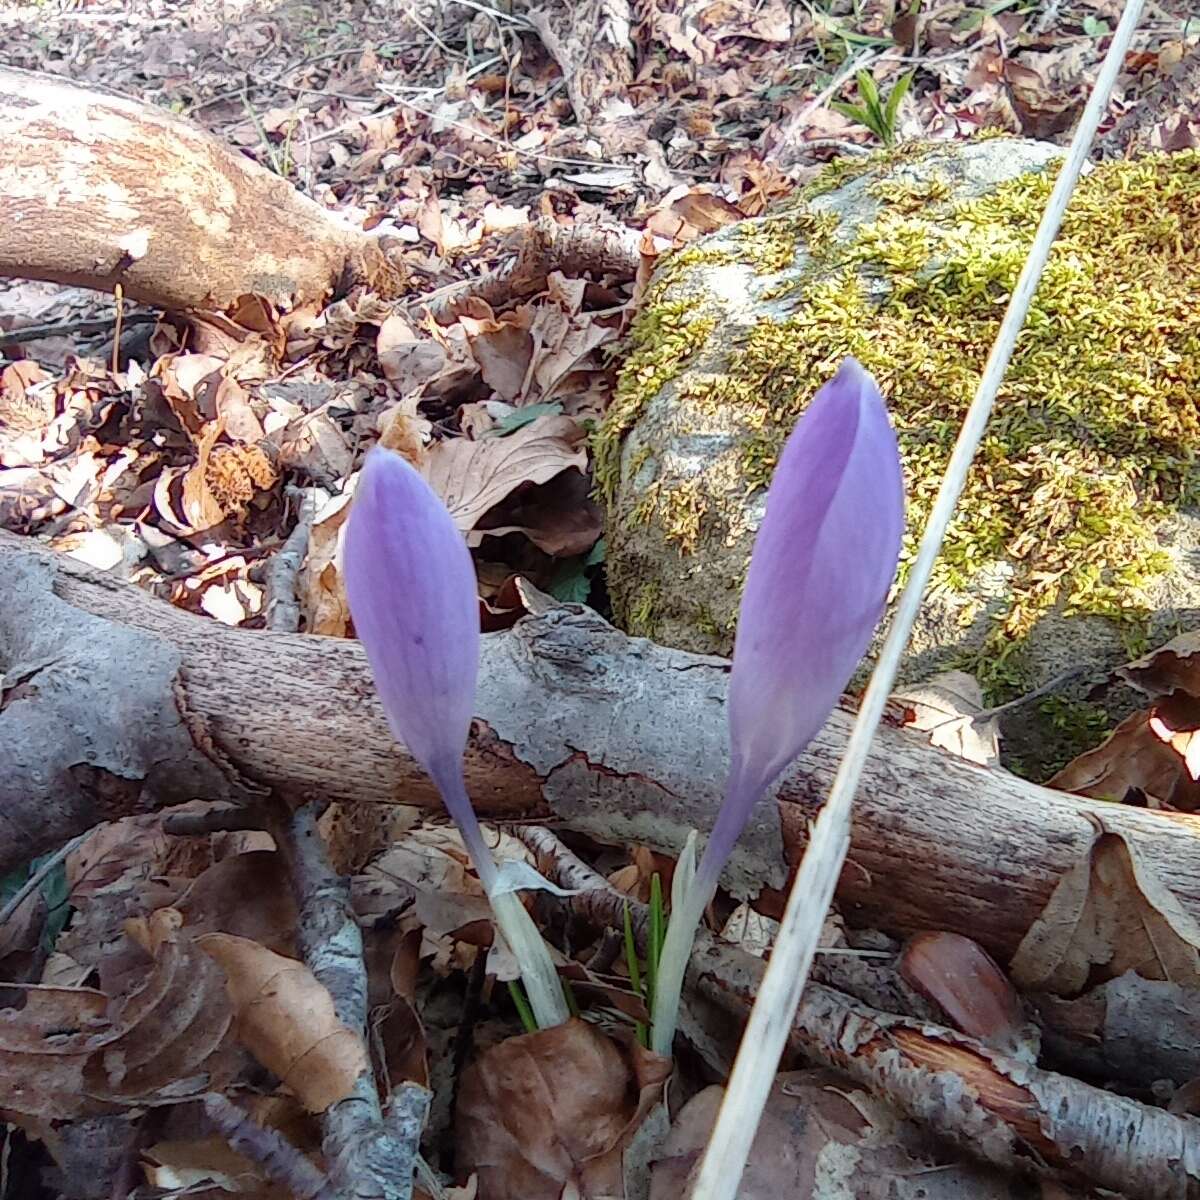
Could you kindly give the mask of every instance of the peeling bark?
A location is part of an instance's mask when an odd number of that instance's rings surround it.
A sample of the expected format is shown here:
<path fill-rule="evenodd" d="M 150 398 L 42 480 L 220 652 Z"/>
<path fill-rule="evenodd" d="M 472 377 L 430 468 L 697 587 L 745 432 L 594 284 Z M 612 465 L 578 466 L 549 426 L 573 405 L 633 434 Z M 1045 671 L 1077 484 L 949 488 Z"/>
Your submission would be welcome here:
<path fill-rule="evenodd" d="M 55 77 L 0 66 L 0 140 L 6 169 L 0 177 L 0 204 L 5 214 L 5 235 L 0 241 L 0 277 L 21 277 L 110 291 L 119 284 L 128 298 L 170 309 L 224 309 L 243 294 L 257 293 L 283 308 L 322 300 L 340 286 L 362 281 L 384 295 L 396 295 L 404 279 L 389 262 L 382 242 L 342 222 L 279 177 L 223 145 L 199 127 L 155 107 Z"/>
<path fill-rule="evenodd" d="M 342 639 L 235 629 L 179 610 L 27 540 L 0 533 L 0 577 L 8 581 L 0 633 L 0 668 L 8 679 L 0 711 L 0 761 L 17 766 L 0 774 L 0 872 L 101 820 L 142 804 L 274 790 L 288 796 L 438 806 L 436 793 L 415 762 L 392 740 L 359 645 Z M 605 841 L 633 840 L 675 853 L 691 828 L 709 829 L 720 800 L 728 756 L 724 708 L 729 664 L 626 637 L 590 611 L 564 607 L 484 639 L 476 721 L 465 761 L 469 791 L 481 813 L 496 819 L 556 821 Z M 1200 817 L 1139 810 L 1072 797 L 951 756 L 909 731 L 885 726 L 876 738 L 856 807 L 851 851 L 837 893 L 850 922 L 895 932 L 940 928 L 965 933 L 1003 960 L 1015 948 L 1060 878 L 1087 850 L 1096 835 L 1090 812 L 1136 844 L 1141 861 L 1194 913 L 1200 911 L 1200 861 L 1194 853 Z M 781 884 L 804 849 L 808 824 L 822 804 L 854 718 L 841 709 L 797 761 L 771 801 L 762 803 L 725 876 L 740 895 Z M 74 769 L 89 769 L 99 746 L 129 725 L 163 709 L 134 672 L 163 654 L 173 655 L 176 710 L 194 744 L 177 769 L 158 757 L 125 767 L 125 788 L 109 806 L 64 803 L 59 782 Z M 75 666 L 60 682 L 68 698 L 78 688 L 69 725 L 12 673 L 36 634 L 52 647 L 75 647 Z M 24 764 L 33 720 L 42 759 Z M 30 580 L 18 598 L 12 583 L 22 564 Z M 89 672 L 99 672 L 90 700 L 83 691 Z M 32 572 L 30 561 L 53 567 Z"/>

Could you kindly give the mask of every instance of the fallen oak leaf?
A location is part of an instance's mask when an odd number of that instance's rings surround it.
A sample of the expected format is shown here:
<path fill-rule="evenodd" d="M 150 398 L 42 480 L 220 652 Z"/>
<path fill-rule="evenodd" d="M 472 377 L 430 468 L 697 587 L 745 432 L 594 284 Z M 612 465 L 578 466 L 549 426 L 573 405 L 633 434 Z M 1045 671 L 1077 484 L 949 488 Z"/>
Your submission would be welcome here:
<path fill-rule="evenodd" d="M 583 472 L 588 462 L 582 432 L 574 420 L 564 415 L 546 415 L 504 437 L 472 441 L 464 438 L 443 440 L 430 448 L 421 472 L 446 505 L 460 531 L 472 531 L 481 517 L 523 483 L 545 483 L 569 467 Z"/>
<path fill-rule="evenodd" d="M 126 923 L 126 932 L 141 949 L 130 946 L 132 970 L 102 972 L 118 979 L 103 990 L 46 987 L 29 991 L 25 1008 L 0 1010 L 0 1109 L 8 1120 L 36 1130 L 36 1121 L 96 1116 L 145 1103 L 164 1093 L 176 1100 L 224 1085 L 234 1066 L 227 1036 L 232 1014 L 215 967 L 180 930 L 182 917 L 169 907 Z"/>
<path fill-rule="evenodd" d="M 277 954 L 253 941 L 227 934 L 207 934 L 195 940 L 225 971 L 227 992 L 234 1007 L 236 1035 L 260 1063 L 278 1076 L 311 1113 L 318 1114 L 352 1094 L 357 1078 L 370 1068 L 361 1037 L 339 1021 L 330 994 L 305 964 Z"/>
<path fill-rule="evenodd" d="M 1077 757 L 1048 781 L 1048 787 L 1094 798 L 1128 803 L 1130 797 L 1144 795 L 1150 807 L 1164 807 L 1175 811 L 1190 812 L 1200 810 L 1200 783 L 1190 774 L 1189 759 L 1195 764 L 1197 721 L 1188 712 L 1197 708 L 1197 700 L 1180 692 L 1149 711 L 1141 709 L 1122 721 L 1101 745 Z"/>
<path fill-rule="evenodd" d="M 620 1045 L 577 1017 L 564 1024 L 506 1040 L 491 1048 L 462 1074 L 456 1117 L 458 1160 L 461 1170 L 479 1172 L 480 1192 L 491 1200 L 557 1200 L 568 1195 L 583 1200 L 624 1197 L 623 1156 L 642 1123 L 659 1102 L 672 1062 L 634 1045 Z"/>
<path fill-rule="evenodd" d="M 1011 978 L 1019 987 L 1064 996 L 1078 995 L 1087 985 L 1134 971 L 1143 978 L 1167 980 L 1188 987 L 1200 987 L 1200 925 L 1140 858 L 1132 841 L 1127 836 L 1107 830 L 1099 818 L 1089 813 L 1099 832 L 1087 852 L 1059 881 L 1042 912 L 1027 932 L 1010 963 Z"/>

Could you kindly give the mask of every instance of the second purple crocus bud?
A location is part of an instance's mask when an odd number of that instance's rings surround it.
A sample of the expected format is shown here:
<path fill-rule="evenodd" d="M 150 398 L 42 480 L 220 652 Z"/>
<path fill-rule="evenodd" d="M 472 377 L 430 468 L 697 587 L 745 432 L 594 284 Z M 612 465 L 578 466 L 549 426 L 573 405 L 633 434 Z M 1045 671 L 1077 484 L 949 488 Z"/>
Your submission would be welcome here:
<path fill-rule="evenodd" d="M 517 960 L 537 1022 L 542 1028 L 566 1021 L 570 1015 L 548 949 L 513 889 L 501 878 L 466 792 L 462 762 L 474 706 L 480 643 L 480 625 L 475 572 L 471 556 L 447 509 L 418 472 L 402 456 L 381 447 L 366 455 L 344 536 L 343 569 L 348 601 L 358 637 L 364 647 L 393 734 L 430 775 L 458 829 L 491 905 L 499 928 Z"/>
<path fill-rule="evenodd" d="M 756 802 L 823 726 L 866 650 L 881 616 L 897 566 L 904 527 L 904 491 L 896 439 L 875 381 L 854 359 L 846 359 L 833 380 L 820 389 L 787 441 L 771 482 L 764 519 L 756 537 L 739 614 L 728 699 L 731 764 L 724 800 L 694 879 L 672 911 L 659 970 L 653 1017 L 653 1049 L 670 1054 L 683 973 L 699 921 L 717 886 L 719 876 Z"/>

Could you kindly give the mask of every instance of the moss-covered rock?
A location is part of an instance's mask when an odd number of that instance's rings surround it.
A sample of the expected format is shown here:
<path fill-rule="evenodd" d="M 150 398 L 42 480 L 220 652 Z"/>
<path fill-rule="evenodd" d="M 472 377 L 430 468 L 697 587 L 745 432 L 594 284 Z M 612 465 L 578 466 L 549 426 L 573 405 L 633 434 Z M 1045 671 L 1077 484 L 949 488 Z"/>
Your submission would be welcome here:
<path fill-rule="evenodd" d="M 618 619 L 632 632 L 698 651 L 729 652 L 745 566 L 778 448 L 815 390 L 850 353 L 875 373 L 899 433 L 910 500 L 911 554 L 1054 179 L 1059 150 L 1036 142 L 985 138 L 968 144 L 909 147 L 828 171 L 803 193 L 761 218 L 731 226 L 664 260 L 646 297 L 613 405 L 597 437 L 597 478 L 610 507 L 609 585 Z M 1046 682 L 1069 666 L 1103 666 L 1195 622 L 1200 612 L 1200 467 L 1200 154 L 1190 152 L 1098 166 L 1080 183 L 1033 306 L 923 610 L 906 669 L 909 679 L 952 665 L 973 666 L 1000 699 Z"/>

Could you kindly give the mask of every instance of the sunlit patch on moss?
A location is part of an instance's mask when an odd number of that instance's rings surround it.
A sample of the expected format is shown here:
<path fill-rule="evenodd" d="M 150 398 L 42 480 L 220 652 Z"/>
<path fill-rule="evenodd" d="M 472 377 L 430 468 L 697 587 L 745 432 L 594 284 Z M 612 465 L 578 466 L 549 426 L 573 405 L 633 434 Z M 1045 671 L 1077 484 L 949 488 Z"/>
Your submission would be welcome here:
<path fill-rule="evenodd" d="M 1200 503 L 1196 446 L 1200 444 L 1200 277 L 1200 152 L 1101 165 L 1080 183 L 1033 306 L 935 574 L 934 586 L 963 591 L 983 568 L 1002 560 L 1013 567 L 1007 598 L 995 618 L 987 651 L 997 654 L 1020 641 L 1047 609 L 1103 615 L 1122 624 L 1134 644 L 1149 612 L 1149 587 L 1172 563 L 1155 530 L 1173 508 Z M 746 494 L 767 483 L 783 440 L 812 394 L 846 354 L 855 354 L 880 382 L 897 427 L 906 469 L 912 532 L 922 529 L 960 425 L 1054 180 L 1052 171 L 1026 173 L 980 198 L 951 204 L 936 183 L 877 185 L 880 213 L 788 291 L 791 317 L 761 320 L 744 333 L 721 375 L 688 376 L 681 395 L 690 404 L 734 406 L 746 424 L 739 479 L 728 496 L 690 494 L 683 505 L 666 483 L 654 494 L 665 535 L 689 549 L 701 522 L 727 522 Z M 660 342 L 664 306 L 650 308 L 635 328 L 635 348 L 605 429 L 612 449 L 669 373 L 705 342 L 695 318 Z M 857 162 L 830 172 L 833 187 L 862 172 Z M 805 210 L 794 199 L 786 207 L 803 223 Z M 606 484 L 610 498 L 615 484 L 616 458 Z M 688 303 L 672 310 L 682 320 Z"/>

